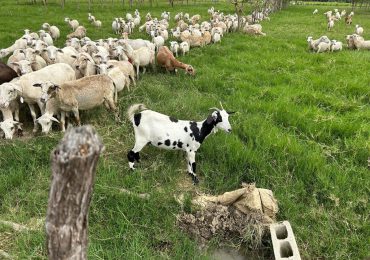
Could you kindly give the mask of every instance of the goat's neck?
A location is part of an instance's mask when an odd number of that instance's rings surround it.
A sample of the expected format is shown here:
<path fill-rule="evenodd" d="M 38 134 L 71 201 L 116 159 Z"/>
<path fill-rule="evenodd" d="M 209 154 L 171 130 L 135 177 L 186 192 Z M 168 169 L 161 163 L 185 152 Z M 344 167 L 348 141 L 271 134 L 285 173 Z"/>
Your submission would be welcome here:
<path fill-rule="evenodd" d="M 181 62 L 175 59 L 173 59 L 173 63 L 174 67 L 181 68 L 185 70 L 186 70 L 186 69 L 188 65 Z"/>
<path fill-rule="evenodd" d="M 210 123 L 207 122 L 207 118 L 206 120 L 199 122 L 190 122 L 190 129 L 191 129 L 195 139 L 197 141 L 200 143 L 202 143 L 207 136 L 212 133 L 212 131 L 216 125 L 214 121 L 213 121 Z"/>

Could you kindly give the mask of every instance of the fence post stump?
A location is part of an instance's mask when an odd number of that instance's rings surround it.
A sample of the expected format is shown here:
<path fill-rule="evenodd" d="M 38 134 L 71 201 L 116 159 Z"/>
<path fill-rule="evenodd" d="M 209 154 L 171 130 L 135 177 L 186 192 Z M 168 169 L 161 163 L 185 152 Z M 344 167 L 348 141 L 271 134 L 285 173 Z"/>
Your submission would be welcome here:
<path fill-rule="evenodd" d="M 88 229 L 88 212 L 91 199 L 97 163 L 101 152 L 104 148 L 100 138 L 91 126 L 80 127 L 69 129 L 59 144 L 51 154 L 52 171 L 51 186 L 49 197 L 46 221 L 47 245 L 48 259 L 87 259 Z"/>

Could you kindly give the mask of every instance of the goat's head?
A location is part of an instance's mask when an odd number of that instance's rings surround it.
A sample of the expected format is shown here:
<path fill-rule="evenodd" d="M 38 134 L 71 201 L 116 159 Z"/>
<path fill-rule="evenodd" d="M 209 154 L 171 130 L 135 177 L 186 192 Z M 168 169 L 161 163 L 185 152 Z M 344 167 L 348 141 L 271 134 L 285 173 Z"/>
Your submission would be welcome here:
<path fill-rule="evenodd" d="M 53 121 L 59 123 L 59 122 L 56 118 L 51 115 L 47 114 L 44 114 L 35 121 L 41 125 L 42 129 L 42 133 L 45 134 L 49 133 L 50 130 L 52 126 L 52 123 Z"/>
<path fill-rule="evenodd" d="M 5 139 L 12 139 L 15 132 L 22 124 L 22 123 L 15 121 L 11 119 L 8 119 L 0 123 L 0 129 L 4 132 L 5 136 Z"/>
<path fill-rule="evenodd" d="M 230 115 L 236 113 L 224 110 L 221 103 L 221 109 L 216 108 L 212 108 L 210 109 L 214 111 L 208 116 L 207 121 L 208 124 L 214 123 L 215 125 L 215 131 L 217 131 L 219 129 L 229 133 L 231 133 L 232 129 L 229 121 L 229 117 Z"/>
<path fill-rule="evenodd" d="M 190 75 L 195 76 L 195 72 L 196 73 L 194 68 L 190 65 L 188 65 L 185 70 L 186 73 Z"/>

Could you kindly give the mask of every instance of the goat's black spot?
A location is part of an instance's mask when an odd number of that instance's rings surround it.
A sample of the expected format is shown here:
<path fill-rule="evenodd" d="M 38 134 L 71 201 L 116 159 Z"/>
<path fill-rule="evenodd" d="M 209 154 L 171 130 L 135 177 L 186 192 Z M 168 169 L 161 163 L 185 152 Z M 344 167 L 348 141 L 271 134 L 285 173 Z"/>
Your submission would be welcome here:
<path fill-rule="evenodd" d="M 159 146 L 163 144 L 164 143 L 158 142 L 157 146 L 158 145 Z"/>
<path fill-rule="evenodd" d="M 138 163 L 140 159 L 140 157 L 139 152 L 136 152 L 134 156 L 135 156 L 135 159 Z"/>
<path fill-rule="evenodd" d="M 176 149 L 175 145 L 173 148 L 174 149 Z"/>
<path fill-rule="evenodd" d="M 191 152 L 192 152 L 191 148 L 190 151 Z"/>
<path fill-rule="evenodd" d="M 139 126 L 141 119 L 141 113 L 138 113 L 134 115 L 134 122 L 136 126 Z"/>
<path fill-rule="evenodd" d="M 192 170 L 195 175 L 196 172 L 196 164 L 194 161 L 191 166 L 192 166 Z"/>
<path fill-rule="evenodd" d="M 188 132 L 188 129 L 185 125 L 184 130 L 186 132 Z"/>
<path fill-rule="evenodd" d="M 190 137 L 193 137 L 193 133 L 190 133 Z"/>
<path fill-rule="evenodd" d="M 189 147 L 189 144 L 187 144 L 187 147 Z"/>
<path fill-rule="evenodd" d="M 182 148 L 183 144 L 181 141 L 178 141 L 177 146 L 180 148 Z"/>
<path fill-rule="evenodd" d="M 173 146 L 176 146 L 177 142 L 175 140 L 173 143 Z"/>
<path fill-rule="evenodd" d="M 171 120 L 169 121 L 176 122 L 174 123 L 178 122 L 178 119 L 175 118 L 170 116 L 169 118 Z"/>
<path fill-rule="evenodd" d="M 150 140 L 147 144 L 147 145 L 151 145 L 151 144 Z"/>
<path fill-rule="evenodd" d="M 166 146 L 170 146 L 171 142 L 168 138 L 167 140 L 164 141 L 166 142 L 164 142 Z"/>
<path fill-rule="evenodd" d="M 127 155 L 128 161 L 133 163 L 135 160 L 135 153 L 131 150 L 130 150 Z"/>

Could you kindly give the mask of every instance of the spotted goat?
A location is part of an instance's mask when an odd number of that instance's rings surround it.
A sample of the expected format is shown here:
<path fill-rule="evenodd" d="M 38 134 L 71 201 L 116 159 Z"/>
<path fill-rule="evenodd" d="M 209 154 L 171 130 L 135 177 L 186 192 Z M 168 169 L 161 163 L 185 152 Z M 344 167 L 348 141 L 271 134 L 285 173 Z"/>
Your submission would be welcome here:
<path fill-rule="evenodd" d="M 129 107 L 127 114 L 129 119 L 133 124 L 135 136 L 135 144 L 132 150 L 128 152 L 127 156 L 129 163 L 129 167 L 134 170 L 134 165 L 135 161 L 139 162 L 140 158 L 139 152 L 148 144 L 161 148 L 171 150 L 182 150 L 186 152 L 187 156 L 187 169 L 189 174 L 192 178 L 194 184 L 199 182 L 196 173 L 196 169 L 195 154 L 205 139 L 212 133 L 220 129 L 231 134 L 231 126 L 229 122 L 229 115 L 235 112 L 228 112 L 223 109 L 213 108 L 213 112 L 204 120 L 199 122 L 193 121 L 178 120 L 172 117 L 147 109 L 144 104 L 135 104 Z"/>

